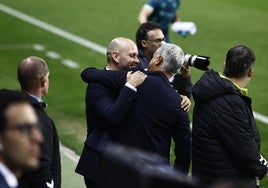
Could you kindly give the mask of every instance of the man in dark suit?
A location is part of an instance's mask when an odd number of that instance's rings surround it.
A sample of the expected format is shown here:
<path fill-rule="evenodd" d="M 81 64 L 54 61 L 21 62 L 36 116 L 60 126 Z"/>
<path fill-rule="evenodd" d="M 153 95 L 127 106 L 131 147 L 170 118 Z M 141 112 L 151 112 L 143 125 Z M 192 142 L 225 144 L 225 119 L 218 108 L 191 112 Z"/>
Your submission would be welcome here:
<path fill-rule="evenodd" d="M 128 74 L 125 86 L 120 91 L 116 90 L 109 90 L 101 85 L 97 84 L 89 84 L 86 93 L 86 107 L 87 129 L 87 136 L 81 156 L 75 171 L 84 176 L 85 183 L 87 187 L 96 187 L 97 181 L 97 177 L 96 176 L 99 165 L 100 151 L 107 143 L 113 139 L 114 131 L 118 125 L 121 125 L 132 106 L 136 97 L 136 87 L 143 82 L 146 77 L 145 73 L 139 72 L 132 74 Z M 132 40 L 122 37 L 118 37 L 111 41 L 107 49 L 107 58 L 108 64 L 104 72 L 110 72 L 110 70 L 127 70 L 132 67 L 135 67 L 139 62 L 137 58 L 138 51 L 136 45 Z"/>
<path fill-rule="evenodd" d="M 42 133 L 45 139 L 41 147 L 42 151 L 42 155 L 40 161 L 40 167 L 37 171 L 28 173 L 20 180 L 21 187 L 25 187 L 54 188 L 61 188 L 61 166 L 59 146 L 59 140 L 56 128 L 53 121 L 47 114 L 44 109 L 46 105 L 42 99 L 42 97 L 48 93 L 49 87 L 49 72 L 48 67 L 45 61 L 38 57 L 31 56 L 22 60 L 18 66 L 18 79 L 20 83 L 22 91 L 28 94 L 31 103 L 34 108 L 38 118 Z"/>
<path fill-rule="evenodd" d="M 183 110 L 180 105 L 181 101 L 180 95 L 170 86 L 170 82 L 173 78 L 174 74 L 182 67 L 184 56 L 183 51 L 177 46 L 173 44 L 162 44 L 155 53 L 148 68 L 148 76 L 144 82 L 137 89 L 137 99 L 129 113 L 126 122 L 115 132 L 115 141 L 124 144 L 152 152 L 157 153 L 166 158 L 168 164 L 170 154 L 171 138 L 173 138 L 175 145 L 175 155 L 176 157 L 174 167 L 178 170 L 187 174 L 189 169 L 191 157 L 191 137 L 188 113 Z M 101 84 L 111 90 L 119 90 L 124 86 L 126 72 L 116 72 L 116 71 L 105 73 L 101 71 L 88 68 L 84 70 L 81 75 L 84 81 L 89 82 L 96 82 Z"/>
<path fill-rule="evenodd" d="M 0 188 L 14 188 L 18 187 L 18 182 L 17 178 L 21 177 L 21 176 L 25 170 L 32 170 L 38 168 L 39 164 L 39 159 L 41 154 L 40 143 L 42 142 L 43 138 L 38 126 L 38 120 L 34 110 L 28 100 L 27 96 L 20 92 L 2 89 L 0 91 Z"/>

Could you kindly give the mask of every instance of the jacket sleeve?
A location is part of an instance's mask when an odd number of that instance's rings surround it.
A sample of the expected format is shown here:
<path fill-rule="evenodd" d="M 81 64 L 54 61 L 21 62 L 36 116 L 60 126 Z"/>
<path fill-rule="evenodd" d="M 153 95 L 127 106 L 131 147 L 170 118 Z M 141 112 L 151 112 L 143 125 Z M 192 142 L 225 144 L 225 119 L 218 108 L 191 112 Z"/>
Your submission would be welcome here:
<path fill-rule="evenodd" d="M 122 123 L 126 118 L 129 112 L 132 107 L 136 97 L 137 97 L 137 93 L 134 91 L 125 86 L 123 86 L 121 90 L 117 91 L 119 93 L 116 99 L 111 96 L 111 90 L 101 85 L 92 83 L 88 85 L 87 96 L 87 101 L 91 102 L 93 107 L 96 109 L 100 116 L 104 118 L 111 126 L 117 126 L 122 124 Z"/>
<path fill-rule="evenodd" d="M 110 71 L 103 70 L 99 70 L 90 67 L 85 69 L 81 72 L 81 77 L 84 82 L 89 83 L 97 83 L 106 87 L 110 89 L 113 89 L 118 90 L 122 88 L 125 83 L 126 79 L 126 76 L 127 72 L 125 71 L 114 71 L 110 70 Z"/>
<path fill-rule="evenodd" d="M 53 155 L 51 171 L 52 171 L 52 175 L 54 182 L 54 187 L 57 188 L 61 188 L 61 159 L 59 145 L 59 140 L 56 128 L 53 121 L 54 129 L 54 138 L 53 136 L 54 144 L 54 151 Z"/>
<path fill-rule="evenodd" d="M 172 136 L 175 143 L 175 155 L 176 159 L 175 160 L 174 167 L 175 169 L 185 173 L 188 174 L 190 166 L 191 156 L 191 138 L 190 123 L 188 115 L 189 114 L 181 109 L 178 113 L 178 119 L 177 124 L 173 126 L 172 132 Z"/>
<path fill-rule="evenodd" d="M 177 90 L 179 94 L 187 96 L 189 98 L 191 98 L 191 92 L 193 84 L 192 83 L 190 75 L 189 77 L 183 77 L 179 74 L 177 74 L 174 76 L 174 80 L 172 82 L 173 87 Z"/>
<path fill-rule="evenodd" d="M 219 114 L 218 119 L 215 123 L 216 134 L 232 156 L 233 160 L 239 165 L 241 169 L 245 170 L 249 174 L 262 178 L 267 172 L 267 167 L 260 161 L 261 157 L 259 151 L 259 147 L 254 138 L 254 132 L 252 126 L 257 126 L 252 124 L 249 115 L 252 116 L 247 111 L 242 109 L 247 108 L 246 104 L 240 103 L 237 101 L 233 101 L 227 105 L 225 109 Z M 254 121 L 253 116 L 252 117 L 252 121 Z"/>

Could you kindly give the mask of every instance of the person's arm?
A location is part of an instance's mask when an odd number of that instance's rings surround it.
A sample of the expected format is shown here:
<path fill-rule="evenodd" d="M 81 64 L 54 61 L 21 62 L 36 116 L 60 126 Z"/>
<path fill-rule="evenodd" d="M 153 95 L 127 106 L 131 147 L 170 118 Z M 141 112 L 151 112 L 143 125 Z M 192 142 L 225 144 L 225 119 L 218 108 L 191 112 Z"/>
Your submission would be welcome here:
<path fill-rule="evenodd" d="M 172 23 L 176 22 L 181 21 L 181 19 L 178 13 L 178 11 L 174 16 Z"/>
<path fill-rule="evenodd" d="M 141 9 L 138 16 L 138 21 L 141 25 L 142 24 L 148 21 L 148 17 L 153 13 L 154 9 L 153 7 L 147 4 L 145 4 Z"/>
<path fill-rule="evenodd" d="M 173 127 L 172 131 L 172 135 L 175 145 L 175 150 L 174 148 L 175 154 L 176 159 L 175 157 L 174 167 L 175 169 L 185 173 L 188 174 L 190 166 L 191 156 L 191 138 L 190 123 L 188 115 L 189 114 L 182 109 L 181 108 L 178 112 L 178 123 Z"/>
<path fill-rule="evenodd" d="M 52 165 L 51 169 L 54 182 L 54 187 L 57 188 L 61 188 L 61 159 L 59 145 L 59 139 L 56 128 L 53 121 L 53 128 L 54 136 L 53 140 L 54 146 L 53 145 L 54 150 L 53 154 Z"/>
<path fill-rule="evenodd" d="M 191 92 L 193 84 L 192 85 L 191 77 L 190 75 L 185 77 L 178 73 L 178 74 L 175 75 L 172 84 L 175 90 L 177 90 L 179 94 L 187 96 L 189 98 L 191 98 L 191 93 L 193 92 Z"/>
<path fill-rule="evenodd" d="M 117 90 L 121 89 L 124 85 L 126 81 L 126 79 L 127 71 L 116 71 L 108 70 L 110 71 L 104 70 L 99 70 L 90 66 L 82 71 L 80 77 L 81 75 L 82 80 L 87 83 L 97 83 L 102 85 L 110 89 L 114 89 Z"/>
<path fill-rule="evenodd" d="M 147 76 L 143 72 L 137 71 L 133 73 L 129 72 L 126 77 L 126 84 L 120 89 L 116 90 L 112 90 L 106 87 L 99 84 L 90 83 L 88 86 L 87 99 L 97 111 L 99 115 L 105 119 L 110 125 L 115 126 L 121 125 L 121 123 L 125 120 L 127 116 L 129 111 L 133 105 L 134 101 L 136 97 L 137 89 L 138 86 L 143 83 Z M 111 71 L 105 71 L 107 74 Z"/>
<path fill-rule="evenodd" d="M 228 150 L 233 159 L 240 168 L 245 171 L 249 174 L 262 178 L 267 172 L 267 166 L 261 162 L 261 154 L 260 156 L 258 145 L 253 137 L 253 127 L 250 121 L 254 121 L 254 119 L 251 119 L 246 112 L 242 110 L 247 106 L 244 103 L 242 104 L 236 101 L 234 101 L 226 106 L 224 110 L 220 113 L 215 124 L 217 136 L 224 145 Z"/>
<path fill-rule="evenodd" d="M 114 95 L 118 95 L 118 97 L 114 99 L 114 96 L 111 96 L 111 90 L 110 90 L 105 87 L 101 85 L 92 83 L 88 85 L 87 93 L 87 103 L 90 103 L 90 108 L 94 108 L 99 116 L 107 122 L 109 126 L 120 126 L 124 121 L 126 118 L 135 101 L 136 97 L 136 92 L 125 86 L 119 91 Z"/>

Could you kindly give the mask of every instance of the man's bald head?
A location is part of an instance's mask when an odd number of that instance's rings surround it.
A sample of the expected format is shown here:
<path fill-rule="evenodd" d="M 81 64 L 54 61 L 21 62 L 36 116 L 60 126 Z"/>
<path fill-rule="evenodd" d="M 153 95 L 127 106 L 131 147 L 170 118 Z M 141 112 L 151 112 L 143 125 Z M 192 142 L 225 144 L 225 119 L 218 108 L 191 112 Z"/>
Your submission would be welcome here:
<path fill-rule="evenodd" d="M 116 37 L 118 38 L 114 38 L 109 44 L 107 50 L 107 54 L 108 54 L 115 51 L 119 52 L 124 48 L 130 45 L 135 44 L 134 41 L 133 41 L 130 39 L 122 37 Z"/>
<path fill-rule="evenodd" d="M 22 60 L 18 66 L 17 73 L 18 79 L 20 83 L 22 91 L 23 90 L 28 90 L 34 88 L 38 84 L 38 80 L 43 77 L 46 76 L 49 71 L 46 62 L 42 59 L 38 57 L 32 56 L 30 56 Z"/>
<path fill-rule="evenodd" d="M 135 43 L 135 42 L 130 39 L 122 37 L 117 37 L 112 40 L 108 46 L 107 51 L 107 59 L 109 66 L 109 68 L 116 70 L 127 70 L 132 67 L 136 66 L 139 62 L 138 57 L 137 59 L 138 51 L 137 47 Z"/>

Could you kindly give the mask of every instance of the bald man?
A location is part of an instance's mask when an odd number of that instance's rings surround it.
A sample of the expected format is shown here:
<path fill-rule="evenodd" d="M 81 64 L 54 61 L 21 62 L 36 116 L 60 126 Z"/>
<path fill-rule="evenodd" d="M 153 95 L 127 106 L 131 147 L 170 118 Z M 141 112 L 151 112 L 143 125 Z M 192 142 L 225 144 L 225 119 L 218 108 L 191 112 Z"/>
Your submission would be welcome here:
<path fill-rule="evenodd" d="M 113 39 L 108 46 L 107 51 L 107 58 L 108 64 L 106 68 L 108 70 L 127 70 L 136 66 L 139 64 L 138 56 L 138 52 L 136 44 L 130 39 L 122 37 L 118 37 L 114 39 Z"/>
<path fill-rule="evenodd" d="M 136 95 L 137 87 L 143 82 L 146 77 L 144 73 L 138 71 L 132 74 L 128 74 L 125 85 L 120 91 L 111 91 L 104 87 L 98 84 L 89 84 L 86 93 L 86 105 L 87 131 L 87 136 L 81 156 L 76 169 L 76 172 L 84 176 L 85 183 L 88 188 L 97 187 L 98 182 L 97 179 L 97 172 L 99 165 L 99 160 L 100 150 L 109 142 L 113 140 L 115 130 L 124 122 L 129 111 L 133 105 Z M 138 51 L 135 43 L 127 38 L 119 37 L 112 40 L 108 46 L 107 51 L 107 61 L 108 63 L 104 70 L 127 70 L 138 65 L 139 61 L 137 57 Z"/>
<path fill-rule="evenodd" d="M 46 103 L 41 98 L 48 93 L 49 87 L 49 70 L 47 65 L 45 61 L 38 57 L 31 56 L 24 59 L 19 63 L 17 71 L 18 76 L 18 80 L 21 86 L 21 90 L 28 95 L 32 105 L 33 106 L 38 117 L 38 119 L 44 139 L 44 141 L 41 146 L 42 154 L 40 160 L 40 167 L 37 171 L 26 173 L 24 177 L 20 180 L 20 187 L 24 188 L 30 188 L 34 187 L 43 188 L 51 187 L 56 188 L 61 188 L 61 167 L 59 145 L 59 141 L 57 131 L 53 121 L 47 114 L 44 109 L 46 107 Z"/>

